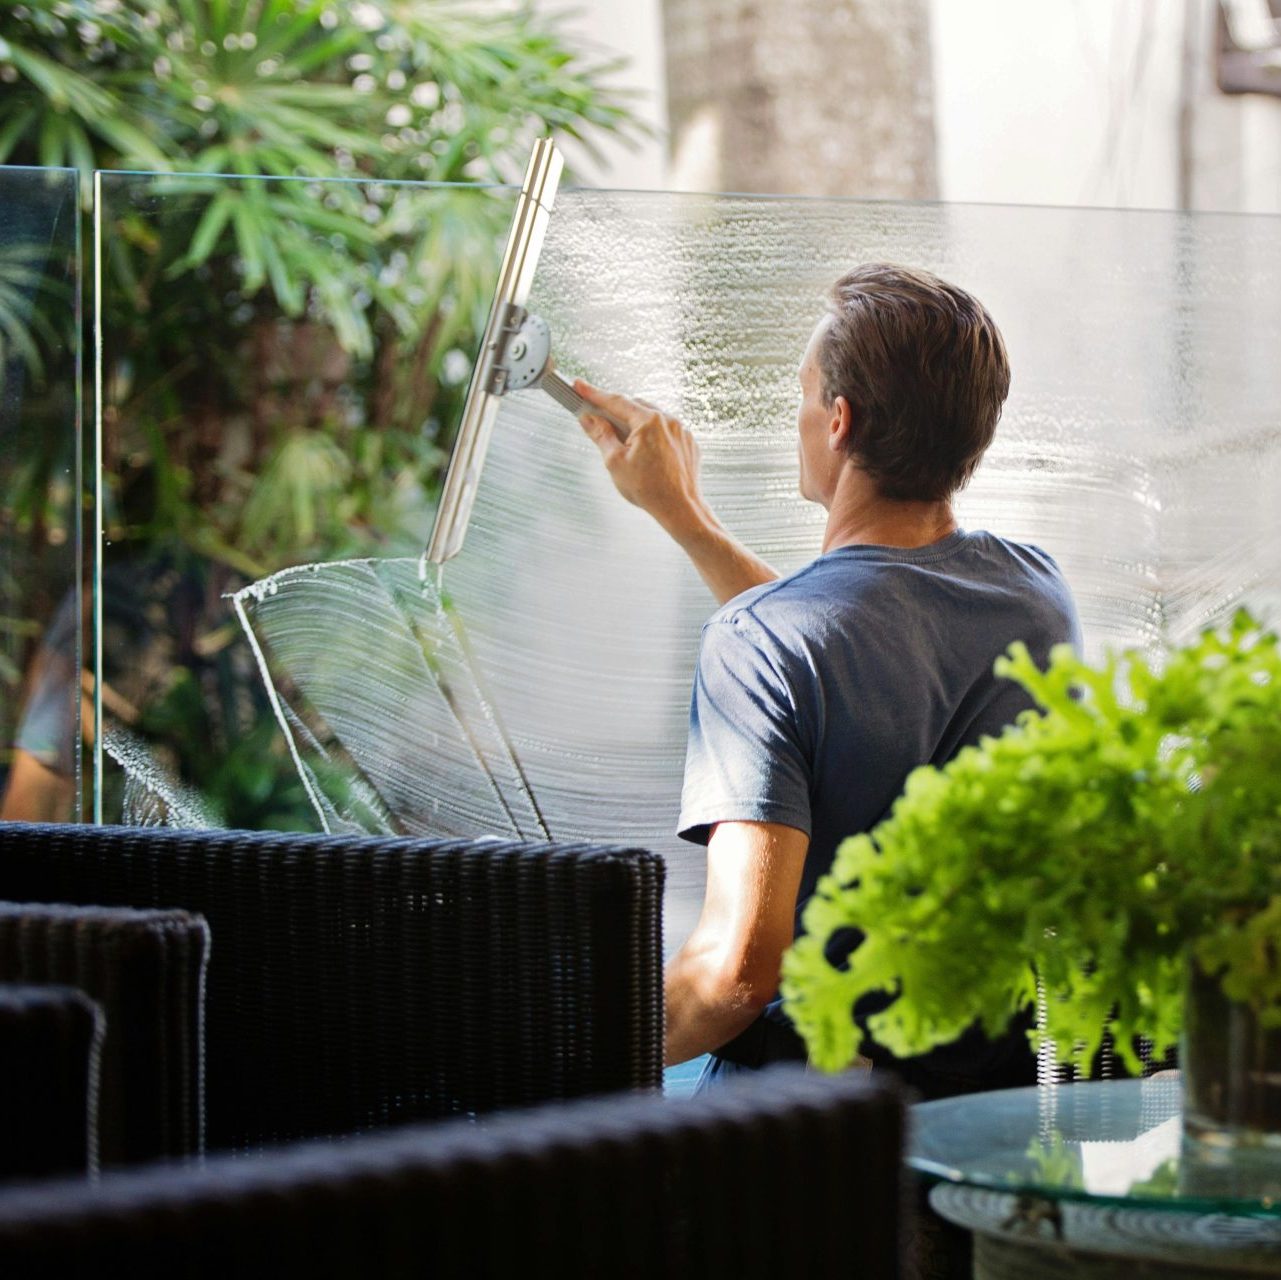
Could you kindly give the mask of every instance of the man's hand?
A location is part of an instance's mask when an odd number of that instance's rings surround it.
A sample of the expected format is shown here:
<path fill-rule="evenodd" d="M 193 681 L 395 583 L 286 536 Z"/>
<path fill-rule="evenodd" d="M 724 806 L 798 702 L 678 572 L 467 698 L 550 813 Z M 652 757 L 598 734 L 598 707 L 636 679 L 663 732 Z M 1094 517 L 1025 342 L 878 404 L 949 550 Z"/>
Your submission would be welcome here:
<path fill-rule="evenodd" d="M 580 421 L 585 432 L 596 444 L 616 488 L 623 497 L 655 518 L 677 540 L 706 514 L 698 483 L 699 447 L 691 434 L 679 421 L 646 404 L 615 393 L 605 392 L 578 378 L 573 385 L 580 395 L 626 428 L 626 437 L 622 438 L 608 417 L 585 413 Z"/>
<path fill-rule="evenodd" d="M 577 378 L 573 388 L 586 400 L 625 428 L 625 438 L 606 417 L 586 412 L 579 421 L 598 449 L 614 484 L 623 497 L 651 515 L 684 550 L 719 602 L 725 603 L 747 589 L 776 579 L 779 574 L 726 531 L 704 500 L 699 487 L 699 448 L 693 436 L 678 420 L 645 403 L 599 389 Z"/>

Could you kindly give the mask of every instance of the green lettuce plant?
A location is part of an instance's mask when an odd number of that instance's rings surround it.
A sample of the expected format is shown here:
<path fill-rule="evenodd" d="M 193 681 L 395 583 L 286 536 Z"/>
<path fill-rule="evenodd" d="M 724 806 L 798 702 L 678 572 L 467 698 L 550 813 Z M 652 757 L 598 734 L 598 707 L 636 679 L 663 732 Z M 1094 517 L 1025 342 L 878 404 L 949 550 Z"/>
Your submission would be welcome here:
<path fill-rule="evenodd" d="M 1281 660 L 1277 638 L 1242 610 L 1230 623 L 1152 661 L 1138 649 L 1110 655 L 1098 668 L 1084 663 L 1066 646 L 1056 649 L 1043 673 L 1020 644 L 996 668 L 1028 690 L 1039 705 L 1001 735 L 963 750 L 948 765 L 914 770 L 889 817 L 872 832 L 845 841 L 804 914 L 804 932 L 784 959 L 785 1003 L 818 1066 L 837 1071 L 854 1057 L 860 1033 L 850 1014 L 856 1000 L 875 991 L 898 997 L 868 1023 L 873 1038 L 898 1055 L 912 1055 L 952 1040 L 977 1019 L 993 1034 L 1036 996 L 1038 975 L 1046 993 L 1044 1030 L 1061 1060 L 1087 1065 L 1109 1030 L 1121 1055 L 1137 1070 L 1134 1038 L 1145 1037 L 1160 1056 L 1179 1036 L 1188 959 L 1219 979 L 1227 997 L 1251 1005 L 1265 1026 L 1281 1026 Z M 846 963 L 829 961 L 825 948 L 834 931 L 851 926 L 865 935 Z"/>

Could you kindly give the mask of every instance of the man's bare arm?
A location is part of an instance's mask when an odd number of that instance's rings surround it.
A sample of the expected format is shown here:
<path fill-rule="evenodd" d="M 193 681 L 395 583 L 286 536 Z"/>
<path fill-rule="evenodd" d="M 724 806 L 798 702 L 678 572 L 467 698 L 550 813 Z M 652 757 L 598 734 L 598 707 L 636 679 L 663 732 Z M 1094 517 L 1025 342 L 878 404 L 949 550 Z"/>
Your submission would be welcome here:
<path fill-rule="evenodd" d="M 708 846 L 707 884 L 700 922 L 668 965 L 665 975 L 666 1031 L 664 1061 L 669 1066 L 718 1048 L 746 1029 L 777 992 L 783 951 L 792 943 L 796 900 L 810 838 L 803 831 L 778 823 L 724 822 L 714 826 Z"/>
<path fill-rule="evenodd" d="M 777 579 L 778 572 L 735 539 L 721 524 L 701 494 L 698 481 L 699 449 L 691 433 L 678 421 L 651 407 L 617 394 L 605 392 L 579 379 L 573 384 L 581 396 L 629 428 L 625 441 L 605 417 L 584 413 L 580 423 L 598 448 L 613 482 L 623 497 L 650 514 L 687 554 L 719 603 L 725 603 L 747 589 Z"/>

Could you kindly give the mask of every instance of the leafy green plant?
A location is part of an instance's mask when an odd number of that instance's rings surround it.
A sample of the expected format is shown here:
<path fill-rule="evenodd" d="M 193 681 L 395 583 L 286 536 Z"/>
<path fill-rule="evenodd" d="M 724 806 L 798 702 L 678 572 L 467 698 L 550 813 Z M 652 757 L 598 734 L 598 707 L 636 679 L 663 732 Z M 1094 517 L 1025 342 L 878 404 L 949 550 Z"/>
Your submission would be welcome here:
<path fill-rule="evenodd" d="M 1061 1059 L 1087 1065 L 1108 1030 L 1131 1069 L 1141 1069 L 1132 1041 L 1145 1036 L 1160 1056 L 1178 1039 L 1188 958 L 1219 979 L 1227 996 L 1253 1006 L 1265 1026 L 1281 1025 L 1281 667 L 1277 638 L 1241 611 L 1225 629 L 1211 629 L 1155 664 L 1136 649 L 1113 655 L 1095 669 L 1062 646 L 1043 673 L 1019 645 L 996 668 L 1028 689 L 1039 705 L 1005 733 L 964 750 L 947 765 L 914 770 L 889 817 L 872 832 L 846 841 L 803 916 L 805 931 L 784 960 L 785 1003 L 820 1067 L 838 1069 L 853 1059 L 859 1034 L 850 1014 L 855 1000 L 873 991 L 898 997 L 868 1023 L 874 1038 L 898 1055 L 911 1055 L 952 1040 L 977 1019 L 994 1034 L 1035 997 L 1038 976 L 1046 991 L 1046 1034 Z M 850 927 L 865 935 L 846 963 L 831 963 L 824 950 L 834 931 Z"/>
<path fill-rule="evenodd" d="M 511 200 L 492 185 L 519 181 L 534 137 L 577 138 L 590 153 L 599 134 L 638 135 L 626 95 L 608 86 L 613 62 L 575 49 L 557 18 L 524 5 L 394 0 L 34 0 L 0 5 L 0 164 L 77 167 L 87 204 L 92 170 L 147 171 L 143 177 L 105 179 L 98 213 L 102 266 L 104 512 L 107 560 L 167 599 L 152 602 L 175 634 L 162 660 L 190 677 L 209 714 L 202 730 L 190 698 L 176 704 L 183 716 L 146 715 L 137 729 L 230 816 L 286 824 L 297 796 L 272 760 L 262 765 L 282 797 L 253 808 L 252 752 L 239 750 L 270 717 L 250 655 L 224 638 L 226 592 L 294 563 L 347 556 L 417 554 L 427 542 L 439 479 L 489 298 Z M 40 357 L 41 316 L 16 312 L 14 300 L 29 284 L 19 261 L 0 262 L 0 346 L 26 363 Z M 30 437 L 32 474 L 48 475 L 58 443 L 52 432 Z M 226 777 L 212 775 L 187 741 L 214 741 Z M 32 541 L 59 522 L 36 512 L 26 522 Z M 23 636 L 11 665 L 25 670 L 35 645 Z M 239 703 L 210 691 L 254 689 Z M 241 789 L 247 809 L 227 798 Z"/>
<path fill-rule="evenodd" d="M 466 373 L 448 376 L 448 359 L 468 356 L 492 288 L 496 240 L 509 215 L 508 204 L 477 191 L 426 188 L 407 181 L 488 184 L 518 180 L 533 138 L 550 132 L 592 145 L 594 132 L 639 133 L 624 95 L 606 85 L 614 63 L 574 51 L 553 16 L 450 0 L 56 0 L 0 8 L 0 163 L 77 166 L 87 196 L 93 168 L 210 175 L 110 186 L 103 210 L 105 374 L 118 453 L 139 458 L 163 435 L 148 482 L 202 515 L 172 525 L 195 549 L 235 568 L 278 567 L 331 549 L 356 550 L 382 500 L 402 496 L 405 472 L 413 471 L 429 506 L 443 454 L 442 424 L 451 423 Z M 327 344 L 352 360 L 345 379 L 364 408 L 362 429 L 392 433 L 382 452 L 386 482 L 368 511 L 347 505 L 345 522 L 327 516 L 328 484 L 308 496 L 312 512 L 294 520 L 317 535 L 287 549 L 262 514 L 272 495 L 260 497 L 248 528 L 240 524 L 246 476 L 259 474 L 299 426 L 340 434 L 331 395 L 278 418 L 282 431 L 258 431 L 252 451 L 218 494 L 183 489 L 185 474 L 208 473 L 211 460 L 190 446 L 241 409 L 260 410 L 274 390 L 252 372 L 288 356 L 282 324 L 306 327 L 314 349 Z M 113 540 L 154 533 L 126 515 Z M 34 356 L 27 334 L 6 324 L 0 336 Z M 279 505 L 297 518 L 300 484 Z M 414 537 L 422 528 L 421 510 L 407 512 Z"/>
<path fill-rule="evenodd" d="M 0 392 L 4 387 L 5 370 L 13 360 L 20 362 L 30 376 L 38 380 L 45 375 L 46 349 L 66 335 L 60 335 L 49 313 L 50 308 L 32 307 L 32 301 L 39 292 L 54 293 L 55 287 L 44 270 L 45 245 L 21 243 L 0 244 Z M 64 300 L 63 311 L 70 311 L 70 305 Z"/>

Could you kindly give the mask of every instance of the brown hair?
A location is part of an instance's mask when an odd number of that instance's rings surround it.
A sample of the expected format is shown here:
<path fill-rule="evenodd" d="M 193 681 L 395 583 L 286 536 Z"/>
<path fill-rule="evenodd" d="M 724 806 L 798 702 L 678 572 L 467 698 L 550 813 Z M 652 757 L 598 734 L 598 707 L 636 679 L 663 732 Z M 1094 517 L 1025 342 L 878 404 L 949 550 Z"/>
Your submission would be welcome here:
<path fill-rule="evenodd" d="M 945 499 L 968 482 L 992 439 L 1011 380 L 1002 335 L 984 307 L 972 295 L 924 271 L 885 264 L 867 264 L 851 271 L 837 281 L 828 295 L 832 320 L 820 340 L 817 355 L 826 404 L 842 394 L 853 408 L 854 424 L 849 452 L 872 477 L 884 498 L 933 502 Z"/>

